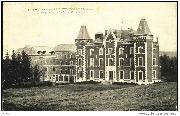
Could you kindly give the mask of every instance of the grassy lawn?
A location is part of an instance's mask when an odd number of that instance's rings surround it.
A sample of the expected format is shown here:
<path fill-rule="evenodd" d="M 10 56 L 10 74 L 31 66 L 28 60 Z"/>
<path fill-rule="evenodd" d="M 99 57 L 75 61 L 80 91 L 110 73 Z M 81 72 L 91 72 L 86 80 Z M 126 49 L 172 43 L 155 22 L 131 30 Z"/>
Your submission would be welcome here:
<path fill-rule="evenodd" d="M 28 111 L 28 110 L 32 111 L 36 110 L 49 111 L 49 110 L 54 111 L 79 111 L 83 110 L 88 111 L 86 110 L 95 111 L 130 111 L 128 110 L 137 111 L 172 111 L 176 110 L 177 98 L 177 83 L 159 83 L 161 84 L 145 85 L 138 86 L 136 85 L 106 85 L 98 84 L 66 85 L 62 85 L 51 87 L 37 87 L 29 88 L 9 89 L 2 91 L 2 110 L 10 111 L 23 110 Z"/>

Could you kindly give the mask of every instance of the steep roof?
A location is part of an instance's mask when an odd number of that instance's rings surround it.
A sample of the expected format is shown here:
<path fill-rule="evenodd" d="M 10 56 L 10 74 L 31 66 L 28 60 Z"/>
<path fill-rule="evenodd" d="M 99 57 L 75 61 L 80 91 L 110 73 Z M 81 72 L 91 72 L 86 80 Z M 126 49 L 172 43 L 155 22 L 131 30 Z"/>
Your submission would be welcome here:
<path fill-rule="evenodd" d="M 70 51 L 75 52 L 76 51 L 75 46 L 75 44 L 60 44 L 56 46 L 55 46 L 53 50 L 54 51 Z"/>
<path fill-rule="evenodd" d="M 38 51 L 42 51 L 40 52 L 46 51 L 45 55 L 46 54 L 49 54 L 49 52 L 53 51 L 53 48 L 48 46 L 35 46 L 27 45 L 23 48 L 20 48 L 16 50 L 16 53 L 21 52 L 24 50 L 27 54 L 32 54 L 30 55 L 35 54 L 37 54 Z"/>
<path fill-rule="evenodd" d="M 138 27 L 136 35 L 137 34 L 145 34 L 152 35 L 148 26 L 146 19 L 141 19 L 140 24 L 139 22 L 139 27 Z"/>
<path fill-rule="evenodd" d="M 98 38 L 94 40 L 94 43 L 103 43 L 102 39 Z"/>
<path fill-rule="evenodd" d="M 36 52 L 39 51 L 46 51 L 48 53 L 54 50 L 52 49 L 54 48 L 47 46 L 33 46 L 33 48 Z"/>
<path fill-rule="evenodd" d="M 79 34 L 77 37 L 77 39 L 91 39 L 89 34 L 85 25 L 82 25 L 80 29 Z"/>

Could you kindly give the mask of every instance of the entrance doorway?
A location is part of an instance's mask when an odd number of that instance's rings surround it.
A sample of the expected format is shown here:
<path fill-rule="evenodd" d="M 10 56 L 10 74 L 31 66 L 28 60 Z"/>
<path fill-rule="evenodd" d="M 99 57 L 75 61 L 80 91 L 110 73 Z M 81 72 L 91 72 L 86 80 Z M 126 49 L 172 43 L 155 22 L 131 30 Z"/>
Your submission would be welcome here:
<path fill-rule="evenodd" d="M 109 71 L 109 80 L 113 80 L 113 71 Z"/>

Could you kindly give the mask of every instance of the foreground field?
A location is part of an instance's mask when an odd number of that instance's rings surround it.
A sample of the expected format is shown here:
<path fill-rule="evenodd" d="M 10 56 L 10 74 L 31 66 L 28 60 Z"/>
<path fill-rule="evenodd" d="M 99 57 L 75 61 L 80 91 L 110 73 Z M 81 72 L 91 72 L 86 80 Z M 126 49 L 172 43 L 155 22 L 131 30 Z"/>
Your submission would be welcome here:
<path fill-rule="evenodd" d="M 59 111 L 69 111 L 67 110 L 76 111 L 84 110 L 97 111 L 126 111 L 130 110 L 135 111 L 163 111 L 163 110 L 167 111 L 171 111 L 176 110 L 177 98 L 177 83 L 160 83 L 162 84 L 144 85 L 139 86 L 131 85 L 104 85 L 98 84 L 68 85 L 64 85 L 53 87 L 41 87 L 12 89 L 4 90 L 2 94 L 2 110 L 6 110 L 14 111 L 18 110 L 22 111 L 23 110 L 28 111 L 41 110 L 50 111 L 48 110 L 54 111 L 58 110 Z"/>

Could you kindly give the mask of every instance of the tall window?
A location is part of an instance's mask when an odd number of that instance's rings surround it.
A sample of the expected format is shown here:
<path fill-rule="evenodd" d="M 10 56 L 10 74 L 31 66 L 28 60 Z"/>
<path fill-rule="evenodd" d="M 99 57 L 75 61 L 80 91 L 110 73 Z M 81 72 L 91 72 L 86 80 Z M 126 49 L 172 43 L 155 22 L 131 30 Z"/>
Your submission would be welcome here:
<path fill-rule="evenodd" d="M 90 70 L 90 77 L 93 78 L 94 76 L 94 71 L 92 70 Z"/>
<path fill-rule="evenodd" d="M 61 75 L 63 73 L 61 68 L 60 71 Z"/>
<path fill-rule="evenodd" d="M 143 72 L 142 71 L 138 71 L 138 75 L 140 81 L 141 80 L 143 79 Z"/>
<path fill-rule="evenodd" d="M 114 49 L 110 48 L 108 50 L 108 54 L 111 55 L 113 50 Z"/>
<path fill-rule="evenodd" d="M 63 63 L 64 62 L 60 61 L 60 65 L 63 65 Z"/>
<path fill-rule="evenodd" d="M 73 61 L 70 61 L 70 65 L 73 65 Z"/>
<path fill-rule="evenodd" d="M 79 71 L 79 77 L 82 77 L 82 71 Z"/>
<path fill-rule="evenodd" d="M 138 53 L 143 53 L 143 47 L 138 47 Z"/>
<path fill-rule="evenodd" d="M 79 49 L 78 51 L 78 55 L 82 55 L 82 49 Z"/>
<path fill-rule="evenodd" d="M 134 71 L 130 71 L 130 76 L 133 81 L 134 78 Z"/>
<path fill-rule="evenodd" d="M 53 67 L 53 71 L 55 71 L 55 67 Z"/>
<path fill-rule="evenodd" d="M 68 65 L 68 61 L 66 61 L 66 65 Z"/>
<path fill-rule="evenodd" d="M 123 66 L 124 63 L 124 59 L 123 58 L 119 58 L 119 66 Z"/>
<path fill-rule="evenodd" d="M 138 64 L 139 66 L 143 66 L 143 59 L 144 58 L 140 57 L 138 59 Z"/>
<path fill-rule="evenodd" d="M 133 54 L 134 52 L 134 48 L 132 47 L 130 47 L 130 54 Z"/>
<path fill-rule="evenodd" d="M 68 72 L 67 68 L 66 70 L 65 68 L 65 74 L 69 73 Z"/>
<path fill-rule="evenodd" d="M 156 65 L 156 58 L 153 58 L 153 65 Z"/>
<path fill-rule="evenodd" d="M 78 60 L 78 64 L 81 65 L 82 65 L 82 59 L 80 57 Z"/>
<path fill-rule="evenodd" d="M 94 66 L 94 58 L 90 58 L 90 66 Z"/>
<path fill-rule="evenodd" d="M 94 49 L 90 49 L 90 55 L 93 55 L 94 53 Z"/>
<path fill-rule="evenodd" d="M 67 55 L 64 56 L 66 60 L 67 56 Z"/>
<path fill-rule="evenodd" d="M 59 81 L 63 81 L 63 76 L 59 76 Z"/>
<path fill-rule="evenodd" d="M 103 48 L 100 48 L 99 51 L 99 55 L 103 55 Z"/>
<path fill-rule="evenodd" d="M 123 50 L 125 50 L 123 48 L 119 48 L 119 55 L 123 54 Z"/>
<path fill-rule="evenodd" d="M 70 69 L 70 73 L 72 76 L 73 72 L 73 69 Z"/>
<path fill-rule="evenodd" d="M 103 71 L 99 71 L 100 77 L 101 79 L 104 78 Z"/>
<path fill-rule="evenodd" d="M 153 78 L 156 78 L 156 70 L 153 70 Z"/>
<path fill-rule="evenodd" d="M 99 66 L 102 66 L 103 64 L 103 58 L 100 58 L 99 61 Z"/>
<path fill-rule="evenodd" d="M 58 81 L 58 75 L 56 75 L 56 81 Z"/>
<path fill-rule="evenodd" d="M 72 54 L 71 53 L 70 58 L 72 58 Z"/>
<path fill-rule="evenodd" d="M 108 62 L 109 60 L 109 66 L 113 66 L 114 65 L 113 58 L 109 58 Z"/>
<path fill-rule="evenodd" d="M 47 71 L 47 67 L 44 67 L 44 71 Z"/>
<path fill-rule="evenodd" d="M 124 79 L 124 71 L 120 70 L 119 75 L 120 79 Z"/>

